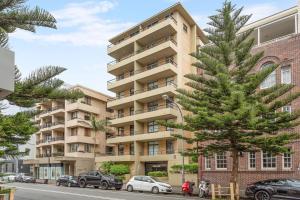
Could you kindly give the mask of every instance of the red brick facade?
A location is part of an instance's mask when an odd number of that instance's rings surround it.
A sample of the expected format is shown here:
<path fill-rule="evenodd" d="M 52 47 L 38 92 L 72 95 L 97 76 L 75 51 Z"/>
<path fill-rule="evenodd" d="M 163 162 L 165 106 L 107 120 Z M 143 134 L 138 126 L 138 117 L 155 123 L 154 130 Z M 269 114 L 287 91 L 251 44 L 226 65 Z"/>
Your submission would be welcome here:
<path fill-rule="evenodd" d="M 247 184 L 260 180 L 274 178 L 296 178 L 300 179 L 300 140 L 289 145 L 294 153 L 292 156 L 292 165 L 291 169 L 283 169 L 283 156 L 278 154 L 277 158 L 276 169 L 264 169 L 262 166 L 262 154 L 259 152 L 256 153 L 256 169 L 249 169 L 248 157 L 249 153 L 244 153 L 240 159 L 239 172 L 240 185 L 241 189 L 245 188 Z M 290 66 L 292 74 L 292 83 L 300 89 L 300 34 L 288 38 L 262 45 L 253 49 L 253 52 L 265 51 L 264 58 L 260 61 L 255 70 L 260 70 L 261 65 L 269 61 L 272 61 L 278 63 L 282 66 Z M 205 179 L 209 180 L 214 183 L 225 185 L 229 184 L 231 165 L 231 158 L 229 154 L 227 156 L 227 170 L 219 170 L 215 168 L 215 158 L 211 158 L 211 170 L 205 170 L 205 159 L 200 157 L 199 162 L 200 166 L 203 166 L 203 170 L 199 174 Z M 300 98 L 292 102 L 292 111 L 300 108 Z M 281 67 L 276 70 L 276 82 L 281 83 Z M 297 128 L 291 131 L 300 131 L 300 129 Z"/>

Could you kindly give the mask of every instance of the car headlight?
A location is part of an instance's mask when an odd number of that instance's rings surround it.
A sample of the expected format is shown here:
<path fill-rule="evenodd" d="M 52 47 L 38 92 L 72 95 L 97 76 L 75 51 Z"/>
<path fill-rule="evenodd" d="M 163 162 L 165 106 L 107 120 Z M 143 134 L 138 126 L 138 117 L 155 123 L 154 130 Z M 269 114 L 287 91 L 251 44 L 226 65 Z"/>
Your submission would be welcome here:
<path fill-rule="evenodd" d="M 72 179 L 72 183 L 77 183 L 77 181 L 73 180 Z"/>
<path fill-rule="evenodd" d="M 164 184 L 158 184 L 161 186 L 165 188 L 170 188 L 170 186 L 162 185 Z"/>

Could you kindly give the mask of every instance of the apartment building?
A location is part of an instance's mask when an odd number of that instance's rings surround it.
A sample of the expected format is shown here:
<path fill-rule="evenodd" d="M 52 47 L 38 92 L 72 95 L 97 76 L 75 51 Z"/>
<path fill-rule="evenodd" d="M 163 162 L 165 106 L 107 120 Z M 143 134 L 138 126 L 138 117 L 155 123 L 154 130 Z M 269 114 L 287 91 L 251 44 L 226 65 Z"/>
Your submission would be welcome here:
<path fill-rule="evenodd" d="M 131 175 L 146 174 L 152 171 L 169 171 L 171 166 L 182 163 L 182 158 L 180 154 L 183 148 L 190 147 L 181 140 L 177 140 L 173 137 L 173 133 L 180 134 L 179 130 L 175 130 L 170 128 L 159 126 L 155 120 L 173 120 L 179 122 L 182 120 L 178 108 L 173 104 L 176 88 L 184 88 L 185 78 L 182 76 L 195 70 L 191 65 L 194 61 L 189 54 L 196 51 L 197 46 L 202 45 L 205 41 L 204 34 L 189 14 L 180 3 L 178 3 L 160 12 L 109 40 L 111 44 L 107 48 L 108 53 L 114 60 L 107 65 L 107 71 L 116 77 L 107 83 L 108 90 L 116 93 L 116 97 L 108 100 L 107 107 L 115 110 L 116 115 L 111 121 L 111 126 L 116 127 L 116 135 L 107 135 L 107 144 L 106 155 L 100 156 L 96 158 L 96 162 L 100 164 L 105 161 L 110 161 L 129 164 L 131 171 Z M 181 184 L 181 179 L 178 174 L 169 174 L 169 182 L 172 184 Z M 163 99 L 163 95 L 168 95 L 168 100 Z M 185 157 L 185 163 L 189 163 L 189 159 Z M 185 136 L 190 133 L 184 132 Z"/>
<path fill-rule="evenodd" d="M 14 91 L 15 69 L 14 71 L 14 68 L 15 67 L 14 60 L 14 52 L 4 48 L 0 48 L 0 67 L 1 71 L 0 76 L 0 100 Z"/>
<path fill-rule="evenodd" d="M 105 152 L 105 133 L 99 132 L 95 134 L 96 138 L 90 124 L 91 117 L 94 116 L 98 119 L 105 119 L 111 117 L 112 113 L 106 108 L 107 100 L 111 97 L 82 86 L 75 86 L 70 89 L 76 89 L 80 90 L 85 94 L 84 98 L 74 101 L 66 101 L 62 100 L 54 101 L 47 101 L 38 104 L 36 108 L 42 112 L 34 118 L 39 125 L 39 130 L 36 134 L 36 159 L 23 161 L 27 164 L 31 165 L 32 172 L 38 179 L 55 179 L 63 174 L 68 175 L 77 175 L 82 172 L 94 169 L 95 168 L 94 151 L 94 144 L 96 144 L 95 149 L 96 154 L 100 154 Z"/>
<path fill-rule="evenodd" d="M 265 52 L 264 56 L 259 62 L 255 69 L 257 71 L 273 63 L 277 63 L 281 65 L 261 84 L 260 88 L 264 89 L 280 83 L 292 84 L 296 85 L 295 90 L 299 90 L 300 86 L 300 20 L 299 16 L 300 10 L 300 0 L 299 5 L 270 16 L 247 25 L 240 31 L 242 32 L 254 28 L 253 36 L 256 40 L 256 45 L 253 50 L 253 53 L 261 51 Z M 276 178 L 296 178 L 300 179 L 300 141 L 296 141 L 288 145 L 292 153 L 287 153 L 275 156 L 268 152 L 258 152 L 244 153 L 240 159 L 239 176 L 241 188 L 245 188 L 247 184 L 260 180 Z M 224 185 L 228 183 L 230 179 L 231 163 L 231 156 L 225 153 L 216 155 L 212 157 L 204 158 L 200 157 L 199 161 L 201 166 L 200 170 L 203 178 L 211 181 L 215 183 L 219 183 Z M 300 107 L 300 99 L 296 99 L 290 105 L 282 107 L 282 111 L 292 112 Z M 291 130 L 299 133 L 300 127 Z"/>

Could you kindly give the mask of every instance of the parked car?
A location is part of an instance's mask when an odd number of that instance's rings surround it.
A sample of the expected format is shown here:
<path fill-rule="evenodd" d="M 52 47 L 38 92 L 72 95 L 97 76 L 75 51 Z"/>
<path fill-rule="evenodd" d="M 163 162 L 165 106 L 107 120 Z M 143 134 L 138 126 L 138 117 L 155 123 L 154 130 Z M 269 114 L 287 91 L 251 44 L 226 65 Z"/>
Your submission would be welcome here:
<path fill-rule="evenodd" d="M 16 174 L 12 173 L 5 173 L 7 174 L 3 174 L 1 178 L 2 181 L 7 182 L 14 182 L 16 178 Z"/>
<path fill-rule="evenodd" d="M 62 185 L 70 187 L 75 187 L 79 186 L 78 183 L 78 177 L 65 175 L 60 177 L 59 177 L 56 182 L 57 187 L 58 186 Z"/>
<path fill-rule="evenodd" d="M 36 179 L 34 177 L 30 176 L 25 176 L 24 175 L 23 180 L 22 182 L 29 183 L 36 183 Z"/>
<path fill-rule="evenodd" d="M 89 172 L 80 174 L 78 177 L 78 180 L 79 186 L 83 188 L 89 185 L 94 187 L 97 188 L 101 187 L 101 189 L 108 190 L 106 189 L 112 188 L 116 188 L 114 189 L 119 190 L 122 188 L 123 184 L 122 180 L 112 175 L 105 174 L 99 171 L 91 171 Z"/>
<path fill-rule="evenodd" d="M 269 200 L 274 198 L 277 199 L 287 199 L 300 200 L 300 180 L 290 179 L 274 179 L 270 180 L 265 180 L 261 181 L 251 184 L 248 185 L 245 192 L 246 196 L 252 198 L 256 200 Z"/>
<path fill-rule="evenodd" d="M 155 194 L 160 193 L 170 193 L 172 192 L 172 188 L 169 184 L 161 182 L 154 177 L 146 176 L 133 176 L 126 185 L 126 188 L 128 192 L 137 191 L 144 191 L 151 192 Z"/>

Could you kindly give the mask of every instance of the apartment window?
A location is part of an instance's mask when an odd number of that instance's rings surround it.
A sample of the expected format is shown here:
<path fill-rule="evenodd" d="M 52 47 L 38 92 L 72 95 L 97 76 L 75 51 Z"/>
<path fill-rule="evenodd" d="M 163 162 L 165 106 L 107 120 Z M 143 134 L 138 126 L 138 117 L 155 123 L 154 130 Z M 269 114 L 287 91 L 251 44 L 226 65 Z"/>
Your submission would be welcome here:
<path fill-rule="evenodd" d="M 169 154 L 174 154 L 174 141 L 172 140 L 166 140 L 166 153 Z"/>
<path fill-rule="evenodd" d="M 134 135 L 134 125 L 130 125 L 130 135 Z"/>
<path fill-rule="evenodd" d="M 118 93 L 117 94 L 117 98 L 120 99 L 125 97 L 125 92 L 123 91 Z"/>
<path fill-rule="evenodd" d="M 118 77 L 117 75 L 117 80 L 121 80 L 124 79 L 125 75 L 124 77 L 124 73 L 120 74 Z"/>
<path fill-rule="evenodd" d="M 290 105 L 286 105 L 288 106 L 283 106 L 282 109 L 283 112 L 287 112 L 291 114 L 292 113 L 292 109 Z"/>
<path fill-rule="evenodd" d="M 130 109 L 130 114 L 131 116 L 134 115 L 134 107 L 130 107 L 129 111 Z"/>
<path fill-rule="evenodd" d="M 255 169 L 256 167 L 256 153 L 254 152 L 249 152 L 248 155 L 248 168 L 251 169 Z"/>
<path fill-rule="evenodd" d="M 159 128 L 158 123 L 156 121 L 152 121 L 148 123 L 148 133 L 151 133 L 158 132 Z"/>
<path fill-rule="evenodd" d="M 227 160 L 226 153 L 224 152 L 220 153 L 217 153 L 216 156 L 216 169 L 227 169 Z"/>
<path fill-rule="evenodd" d="M 121 109 L 119 110 L 118 111 L 118 118 L 120 118 L 124 117 L 124 111 L 125 110 Z"/>
<path fill-rule="evenodd" d="M 124 131 L 125 133 L 124 128 L 124 127 L 118 127 L 118 136 L 124 136 Z"/>
<path fill-rule="evenodd" d="M 183 30 L 187 33 L 188 32 L 188 28 L 186 24 L 183 24 Z"/>
<path fill-rule="evenodd" d="M 211 168 L 211 158 L 209 156 L 205 156 L 205 168 L 206 170 L 210 170 Z"/>
<path fill-rule="evenodd" d="M 155 111 L 158 109 L 158 102 L 156 101 L 152 102 L 149 102 L 148 105 L 148 112 Z"/>
<path fill-rule="evenodd" d="M 129 73 L 130 76 L 133 76 L 134 74 L 134 70 L 130 70 Z"/>
<path fill-rule="evenodd" d="M 125 148 L 123 144 L 119 144 L 118 147 L 118 155 L 124 155 L 124 148 Z"/>
<path fill-rule="evenodd" d="M 84 144 L 84 152 L 91 153 L 91 145 L 89 144 Z"/>
<path fill-rule="evenodd" d="M 146 66 L 147 70 L 150 70 L 156 68 L 158 65 L 158 61 L 157 61 L 153 63 L 151 63 Z"/>
<path fill-rule="evenodd" d="M 269 88 L 275 85 L 276 83 L 276 72 L 275 70 L 270 74 L 269 75 L 262 83 L 261 82 L 260 88 L 263 89 Z M 261 70 L 265 69 L 272 66 L 275 63 L 271 62 L 268 62 L 266 63 L 261 66 Z"/>
<path fill-rule="evenodd" d="M 263 168 L 268 169 L 275 169 L 276 167 L 276 160 L 277 160 L 275 155 L 270 152 L 263 151 L 262 154 L 262 156 Z"/>
<path fill-rule="evenodd" d="M 285 66 L 281 68 L 281 83 L 286 84 L 290 84 L 292 83 L 291 68 L 290 66 Z"/>
<path fill-rule="evenodd" d="M 168 56 L 170 57 L 166 57 L 165 60 L 166 63 L 174 63 L 174 57 L 172 56 Z"/>
<path fill-rule="evenodd" d="M 174 129 L 170 127 L 166 127 L 166 131 L 174 131 Z M 168 120 L 165 121 L 167 122 L 172 122 L 173 120 L 172 119 L 168 119 Z"/>
<path fill-rule="evenodd" d="M 78 112 L 71 112 L 71 119 L 76 119 L 78 116 Z"/>
<path fill-rule="evenodd" d="M 87 120 L 91 120 L 91 114 L 89 113 L 84 113 L 84 119 Z"/>
<path fill-rule="evenodd" d="M 130 143 L 130 155 L 134 155 L 134 143 Z"/>
<path fill-rule="evenodd" d="M 174 99 L 175 98 L 171 97 L 165 100 L 166 102 L 166 108 L 173 108 L 174 104 Z"/>
<path fill-rule="evenodd" d="M 286 169 L 291 169 L 292 165 L 292 160 L 291 149 L 288 149 L 288 152 L 284 153 L 283 156 L 283 168 Z"/>
<path fill-rule="evenodd" d="M 70 152 L 78 152 L 79 146 L 79 144 L 75 144 L 77 143 L 73 144 L 70 144 Z"/>
<path fill-rule="evenodd" d="M 86 104 L 91 105 L 91 97 L 87 96 L 85 96 L 82 102 L 82 103 Z"/>
<path fill-rule="evenodd" d="M 157 142 L 148 142 L 148 154 L 151 155 L 157 155 L 159 150 L 159 143 Z"/>
<path fill-rule="evenodd" d="M 135 91 L 134 93 L 134 88 L 130 88 L 130 96 L 134 95 Z"/>
<path fill-rule="evenodd" d="M 110 108 L 106 108 L 106 112 L 113 113 L 114 111 L 114 110 Z"/>
<path fill-rule="evenodd" d="M 70 130 L 71 134 L 71 136 L 77 136 L 78 132 L 78 128 L 71 128 L 71 132 Z"/>
<path fill-rule="evenodd" d="M 91 137 L 91 129 L 87 128 L 85 128 L 84 135 L 87 137 Z"/>
<path fill-rule="evenodd" d="M 159 88 L 158 87 L 158 82 L 156 81 L 152 82 L 149 82 L 148 85 L 148 91 L 151 90 Z"/>
<path fill-rule="evenodd" d="M 167 78 L 166 79 L 166 86 L 170 85 L 174 85 L 174 78 L 173 77 L 169 77 Z"/>

